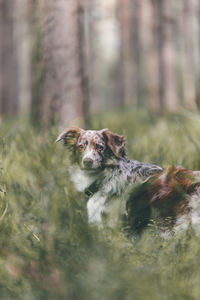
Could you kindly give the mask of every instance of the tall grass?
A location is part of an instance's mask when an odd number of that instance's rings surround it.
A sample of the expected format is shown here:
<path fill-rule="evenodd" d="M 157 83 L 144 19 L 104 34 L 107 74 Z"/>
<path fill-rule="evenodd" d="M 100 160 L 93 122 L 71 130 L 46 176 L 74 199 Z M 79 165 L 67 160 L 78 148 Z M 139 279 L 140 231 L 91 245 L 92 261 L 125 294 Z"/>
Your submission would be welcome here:
<path fill-rule="evenodd" d="M 68 177 L 67 170 L 69 162 L 66 150 L 60 145 L 54 143 L 59 131 L 55 126 L 45 133 L 39 132 L 26 121 L 19 120 L 3 122 L 0 129 L 0 216 L 6 212 L 0 222 L 0 299 L 34 299 L 117 300 L 153 300 L 200 299 L 200 270 L 199 266 L 200 256 L 200 237 L 190 229 L 175 236 L 171 235 L 167 240 L 163 239 L 156 224 L 148 228 L 141 237 L 135 240 L 125 237 L 122 231 L 117 230 L 113 231 L 99 229 L 88 225 L 86 208 L 84 196 L 76 192 Z M 92 128 L 108 128 L 113 131 L 124 135 L 127 139 L 128 156 L 133 159 L 158 164 L 165 167 L 170 164 L 181 165 L 187 168 L 200 169 L 200 144 L 199 135 L 200 119 L 199 115 L 184 112 L 180 115 L 168 115 L 162 118 L 156 117 L 144 110 L 138 111 L 131 110 L 126 112 L 111 113 L 93 117 L 92 122 Z"/>

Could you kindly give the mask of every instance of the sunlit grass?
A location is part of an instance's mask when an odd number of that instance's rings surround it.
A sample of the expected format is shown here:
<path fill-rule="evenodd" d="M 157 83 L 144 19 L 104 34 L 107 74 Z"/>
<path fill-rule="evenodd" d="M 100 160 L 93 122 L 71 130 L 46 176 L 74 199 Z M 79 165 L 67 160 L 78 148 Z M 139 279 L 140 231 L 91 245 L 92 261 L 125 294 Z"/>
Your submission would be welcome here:
<path fill-rule="evenodd" d="M 198 264 L 200 257 L 200 238 L 190 229 L 185 233 L 170 237 L 166 240 L 160 236 L 159 229 L 156 224 L 147 229 L 141 237 L 135 240 L 128 238 L 120 231 L 99 230 L 88 225 L 84 196 L 76 192 L 67 175 L 67 170 L 69 163 L 66 151 L 62 146 L 54 143 L 58 133 L 57 127 L 53 127 L 47 132 L 43 133 L 35 129 L 26 121 L 3 121 L 0 130 L 0 173 L 1 177 L 0 186 L 0 217 L 4 212 L 8 204 L 8 209 L 4 217 L 0 221 L 1 240 L 0 245 L 0 299 L 47 299 L 124 300 L 196 299 L 200 299 L 200 289 L 199 285 L 200 271 Z M 180 115 L 172 115 L 161 118 L 153 116 L 146 111 L 129 110 L 124 112 L 107 113 L 102 116 L 95 116 L 92 120 L 93 128 L 108 128 L 113 131 L 124 135 L 127 140 L 128 156 L 133 159 L 159 164 L 166 167 L 170 164 L 180 165 L 193 169 L 200 169 L 199 149 L 200 145 L 199 133 L 200 121 L 199 115 L 184 112 Z"/>

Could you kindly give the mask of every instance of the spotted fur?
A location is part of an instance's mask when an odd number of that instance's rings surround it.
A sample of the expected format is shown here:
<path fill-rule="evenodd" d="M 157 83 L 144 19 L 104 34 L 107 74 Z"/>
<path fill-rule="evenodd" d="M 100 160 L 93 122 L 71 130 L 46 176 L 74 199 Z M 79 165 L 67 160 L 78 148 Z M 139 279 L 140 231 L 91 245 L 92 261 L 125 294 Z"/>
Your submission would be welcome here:
<path fill-rule="evenodd" d="M 63 140 L 66 147 L 70 150 L 72 163 L 69 169 L 70 176 L 78 191 L 87 193 L 88 199 L 87 204 L 88 218 L 90 223 L 103 224 L 105 221 L 108 226 L 113 227 L 120 223 L 120 220 L 125 219 L 129 226 L 136 232 L 141 232 L 150 221 L 155 212 L 162 221 L 163 225 L 171 217 L 173 227 L 178 219 L 180 221 L 181 216 L 188 216 L 195 212 L 190 203 L 191 195 L 197 194 L 198 190 L 200 173 L 176 167 L 171 167 L 166 170 L 156 165 L 143 163 L 133 160 L 126 159 L 125 140 L 122 136 L 112 133 L 107 129 L 97 130 L 85 130 L 78 128 L 69 128 L 58 137 L 57 141 Z"/>
<path fill-rule="evenodd" d="M 128 223 L 135 231 L 140 232 L 150 221 L 154 214 L 160 221 L 164 229 L 170 223 L 171 228 L 175 226 L 178 220 L 183 216 L 188 220 L 193 221 L 191 217 L 193 212 L 193 209 L 191 204 L 191 200 L 194 195 L 198 196 L 199 191 L 200 181 L 196 172 L 178 167 L 171 166 L 167 170 L 163 170 L 160 174 L 155 174 L 149 178 L 146 182 L 131 191 L 126 206 L 128 213 Z"/>

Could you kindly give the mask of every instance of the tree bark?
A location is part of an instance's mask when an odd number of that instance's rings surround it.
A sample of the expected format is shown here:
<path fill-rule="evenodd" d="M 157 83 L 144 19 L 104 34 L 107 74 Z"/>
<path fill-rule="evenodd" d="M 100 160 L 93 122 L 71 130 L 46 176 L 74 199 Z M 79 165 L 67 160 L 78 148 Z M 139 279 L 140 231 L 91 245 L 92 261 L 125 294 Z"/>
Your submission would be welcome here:
<path fill-rule="evenodd" d="M 131 69 L 130 62 L 130 42 L 131 36 L 130 38 L 131 28 L 130 30 L 131 22 L 131 4 L 130 0 L 119 0 L 118 3 L 118 8 L 117 6 L 118 11 L 117 13 L 118 17 L 120 32 L 120 48 L 118 65 L 117 72 L 116 80 L 117 82 L 118 99 L 117 100 L 118 106 L 122 107 L 130 103 L 132 96 L 133 98 L 132 91 L 132 86 L 130 83 L 131 77 L 130 73 Z"/>
<path fill-rule="evenodd" d="M 182 21 L 183 35 L 184 54 L 183 67 L 183 90 L 184 106 L 187 108 L 194 108 L 195 106 L 195 82 L 196 68 L 198 65 L 198 70 L 199 68 L 198 64 L 196 61 L 195 56 L 196 44 L 194 40 L 194 33 L 193 22 L 194 22 L 193 7 L 194 3 L 189 1 L 183 0 L 183 12 L 182 16 L 183 22 Z"/>
<path fill-rule="evenodd" d="M 159 113 L 161 110 L 161 103 L 159 95 L 159 80 L 158 59 L 159 53 L 157 45 L 157 38 L 158 20 L 158 16 L 156 12 L 156 6 L 155 1 L 147 0 L 142 1 L 142 9 L 143 13 L 142 16 L 143 16 L 142 21 L 145 25 L 143 29 L 144 33 L 143 34 L 143 40 L 142 47 L 144 48 L 144 52 L 141 60 L 143 64 L 143 73 L 145 72 L 145 76 L 143 75 L 146 79 L 143 85 L 143 89 L 145 90 L 143 98 L 144 98 L 143 102 L 152 112 Z"/>
<path fill-rule="evenodd" d="M 18 114 L 29 114 L 31 107 L 31 29 L 29 15 L 29 0 L 23 0 L 17 1 L 15 0 L 15 22 L 14 31 L 15 47 L 16 55 L 18 66 Z"/>
<path fill-rule="evenodd" d="M 143 106 L 145 101 L 144 97 L 145 85 L 144 80 L 143 65 L 142 61 L 144 58 L 144 48 L 145 46 L 142 40 L 142 30 L 145 30 L 144 25 L 142 21 L 142 13 L 143 3 L 140 2 L 140 0 L 131 1 L 130 9 L 131 13 L 130 36 L 130 50 L 131 57 L 130 62 L 131 60 L 132 75 L 130 71 L 131 77 L 131 82 L 129 83 L 130 89 L 133 99 L 135 99 L 135 103 L 139 106 Z"/>
<path fill-rule="evenodd" d="M 86 63 L 87 67 L 84 69 L 87 69 L 88 86 L 89 96 L 88 110 L 90 110 L 91 102 L 94 102 L 95 98 L 95 67 L 96 51 L 95 47 L 96 29 L 96 24 L 94 14 L 94 9 L 96 5 L 97 5 L 96 0 L 86 0 L 84 1 L 85 5 L 85 31 L 86 59 Z"/>
<path fill-rule="evenodd" d="M 43 46 L 45 75 L 44 82 L 44 98 L 42 110 L 43 118 L 44 122 L 46 123 L 58 120 L 62 126 L 68 126 L 74 124 L 78 124 L 84 126 L 86 122 L 85 117 L 86 95 L 85 91 L 87 83 L 84 76 L 83 45 L 82 31 L 83 29 L 80 20 L 80 14 L 82 14 L 82 7 L 78 0 L 55 0 L 44 0 L 41 2 L 43 37 Z"/>
<path fill-rule="evenodd" d="M 160 103 L 161 111 L 166 110 L 173 111 L 177 111 L 179 107 L 179 102 L 177 81 L 176 70 L 176 60 L 175 41 L 174 32 L 176 24 L 175 23 L 175 17 L 173 13 L 172 2 L 171 0 L 156 0 L 157 5 L 158 23 L 157 41 L 158 49 L 159 78 L 159 91 Z"/>
<path fill-rule="evenodd" d="M 0 116 L 3 117 L 4 115 L 15 114 L 18 108 L 18 73 L 17 54 L 15 50 L 14 41 L 14 17 L 15 5 L 14 1 L 0 0 Z"/>
<path fill-rule="evenodd" d="M 197 0 L 195 2 L 196 5 L 194 9 L 195 9 L 196 30 L 196 34 L 198 38 L 196 38 L 196 53 L 195 70 L 195 100 L 198 110 L 200 110 L 200 2 Z"/>
<path fill-rule="evenodd" d="M 31 26 L 32 44 L 31 77 L 32 100 L 31 105 L 31 118 L 33 123 L 41 125 L 42 118 L 43 112 L 42 110 L 43 106 L 43 99 L 44 77 L 43 55 L 42 38 L 42 31 L 41 18 L 42 20 L 41 13 L 40 0 L 31 0 L 29 4 L 30 4 L 29 9 L 29 15 Z"/>

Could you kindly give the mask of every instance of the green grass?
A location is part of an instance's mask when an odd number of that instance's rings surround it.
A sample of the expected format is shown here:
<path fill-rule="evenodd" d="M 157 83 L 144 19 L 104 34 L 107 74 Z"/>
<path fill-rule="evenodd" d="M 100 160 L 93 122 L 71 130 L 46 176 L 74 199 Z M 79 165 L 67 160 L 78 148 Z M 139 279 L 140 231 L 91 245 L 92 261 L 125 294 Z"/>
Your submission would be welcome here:
<path fill-rule="evenodd" d="M 199 266 L 200 256 L 200 238 L 191 229 L 165 240 L 159 234 L 159 229 L 156 224 L 148 228 L 141 237 L 134 241 L 125 237 L 122 231 L 99 230 L 88 225 L 84 196 L 77 193 L 69 180 L 67 173 L 69 162 L 66 151 L 62 146 L 54 143 L 58 133 L 58 128 L 54 127 L 44 134 L 32 127 L 28 122 L 20 120 L 14 121 L 6 121 L 1 124 L 0 133 L 0 216 L 8 204 L 8 209 L 5 216 L 0 221 L 0 299 L 34 299 L 117 300 L 152 300 L 200 299 L 200 270 Z M 156 117 L 144 110 L 138 111 L 130 110 L 123 112 L 109 113 L 102 116 L 94 116 L 91 122 L 93 128 L 103 128 L 108 127 L 112 131 L 123 134 L 127 139 L 128 156 L 133 159 L 152 163 L 156 163 L 166 167 L 170 164 L 181 165 L 187 168 L 200 169 L 200 141 L 199 137 L 200 115 L 184 112 L 180 115 L 168 115 L 162 118 Z"/>

